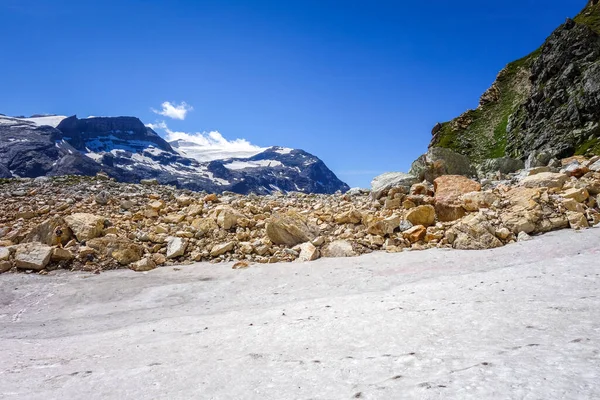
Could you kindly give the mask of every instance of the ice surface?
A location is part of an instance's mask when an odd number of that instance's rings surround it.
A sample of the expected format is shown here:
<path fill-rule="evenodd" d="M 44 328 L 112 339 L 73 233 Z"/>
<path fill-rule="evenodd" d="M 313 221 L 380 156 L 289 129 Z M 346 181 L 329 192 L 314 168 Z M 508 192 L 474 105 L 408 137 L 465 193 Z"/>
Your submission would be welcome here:
<path fill-rule="evenodd" d="M 0 399 L 18 399 L 280 399 L 600 399 L 600 307 L 599 286 L 600 228 L 580 232 L 562 231 L 498 249 L 482 251 L 435 250 L 397 254 L 375 253 L 358 258 L 318 260 L 312 263 L 257 265 L 245 270 L 231 270 L 231 264 L 164 267 L 143 274 L 125 270 L 93 274 L 53 272 L 47 277 L 34 274 L 0 274 L 0 352 L 1 366 Z"/>
<path fill-rule="evenodd" d="M 28 118 L 24 118 L 21 120 L 32 122 L 36 124 L 38 126 L 46 126 L 44 125 L 50 126 L 56 128 L 60 123 L 63 119 L 68 118 L 65 116 L 45 116 L 43 117 Z"/>

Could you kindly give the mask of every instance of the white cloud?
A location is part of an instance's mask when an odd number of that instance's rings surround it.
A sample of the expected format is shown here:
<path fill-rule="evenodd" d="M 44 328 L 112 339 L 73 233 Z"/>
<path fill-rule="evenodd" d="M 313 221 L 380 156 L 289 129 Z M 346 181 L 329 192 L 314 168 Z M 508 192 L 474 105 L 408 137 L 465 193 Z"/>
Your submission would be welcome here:
<path fill-rule="evenodd" d="M 168 128 L 165 122 L 163 121 L 158 121 L 154 124 L 150 123 L 145 125 L 155 131 L 159 129 L 165 130 L 168 129 Z"/>
<path fill-rule="evenodd" d="M 180 104 L 173 103 L 166 101 L 161 104 L 162 110 L 151 109 L 154 113 L 174 119 L 183 120 L 185 119 L 188 112 L 193 110 L 193 107 L 189 105 L 185 102 L 181 102 Z"/>
<path fill-rule="evenodd" d="M 157 128 L 163 130 L 165 134 L 165 138 L 168 142 L 179 141 L 183 142 L 176 148 L 181 152 L 187 156 L 194 158 L 200 161 L 208 161 L 231 158 L 244 158 L 251 157 L 266 150 L 267 149 L 252 144 L 245 139 L 238 139 L 228 140 L 218 131 L 191 133 L 171 130 L 164 121 L 159 121 L 155 124 L 148 124 L 147 126 L 153 129 Z"/>

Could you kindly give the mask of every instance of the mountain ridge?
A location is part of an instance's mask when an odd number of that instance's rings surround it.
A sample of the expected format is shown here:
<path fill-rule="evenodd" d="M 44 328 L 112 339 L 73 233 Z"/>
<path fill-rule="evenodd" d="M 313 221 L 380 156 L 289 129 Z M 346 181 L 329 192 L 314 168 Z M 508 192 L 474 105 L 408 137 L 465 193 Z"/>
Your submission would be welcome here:
<path fill-rule="evenodd" d="M 132 183 L 147 179 L 155 179 L 162 184 L 168 184 L 197 191 L 205 191 L 218 193 L 230 191 L 242 194 L 267 194 L 276 191 L 296 191 L 308 193 L 333 193 L 339 190 L 345 191 L 350 188 L 343 182 L 317 157 L 301 150 L 273 147 L 262 149 L 252 157 L 220 159 L 202 162 L 183 154 L 136 117 L 96 117 L 81 119 L 75 117 L 48 116 L 21 118 L 2 116 L 0 123 L 0 178 L 66 175 L 94 175 L 102 171 L 119 181 Z M 48 118 L 56 127 L 44 124 Z"/>

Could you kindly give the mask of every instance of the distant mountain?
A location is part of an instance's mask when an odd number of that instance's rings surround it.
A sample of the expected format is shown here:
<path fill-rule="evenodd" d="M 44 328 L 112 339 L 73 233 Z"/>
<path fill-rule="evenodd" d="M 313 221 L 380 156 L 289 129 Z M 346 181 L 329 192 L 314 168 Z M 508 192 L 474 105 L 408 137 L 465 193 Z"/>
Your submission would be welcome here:
<path fill-rule="evenodd" d="M 332 193 L 338 190 L 349 190 L 348 186 L 337 178 L 320 159 L 304 151 L 274 147 L 248 152 L 238 152 L 219 154 L 212 149 L 207 150 L 196 144 L 179 141 L 169 143 L 135 117 L 92 117 L 80 120 L 76 117 L 48 116 L 35 116 L 28 118 L 20 118 L 0 116 L 0 178 L 49 176 L 75 174 L 90 175 L 103 171 L 120 181 L 131 182 L 154 178 L 164 184 L 171 184 L 183 188 L 213 192 L 231 191 L 244 194 L 250 193 L 265 194 L 275 191 L 298 191 L 308 193 Z"/>
<path fill-rule="evenodd" d="M 444 147 L 465 155 L 476 162 L 507 156 L 518 159 L 526 159 L 532 153 L 544 153 L 549 157 L 563 158 L 573 155 L 600 154 L 600 0 L 590 0 L 584 10 L 573 19 L 569 19 L 550 35 L 542 47 L 525 57 L 509 64 L 501 71 L 492 86 L 482 95 L 477 109 L 468 111 L 451 121 L 434 126 L 430 147 Z"/>

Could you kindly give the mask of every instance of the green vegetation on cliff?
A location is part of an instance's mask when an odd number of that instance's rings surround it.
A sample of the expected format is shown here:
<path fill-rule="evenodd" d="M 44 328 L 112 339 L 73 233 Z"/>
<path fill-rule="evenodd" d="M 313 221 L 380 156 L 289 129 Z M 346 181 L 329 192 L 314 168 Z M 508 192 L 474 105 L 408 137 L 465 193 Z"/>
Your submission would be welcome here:
<path fill-rule="evenodd" d="M 459 117 L 441 124 L 431 141 L 431 146 L 449 148 L 457 152 L 468 156 L 472 161 L 479 162 L 485 159 L 509 156 L 517 158 L 526 158 L 532 135 L 526 136 L 519 133 L 521 124 L 527 120 L 532 121 L 532 117 L 523 105 L 531 98 L 533 92 L 553 95 L 559 91 L 560 87 L 545 88 L 546 81 L 541 81 L 534 87 L 531 80 L 533 64 L 545 66 L 545 62 L 536 62 L 542 54 L 543 46 L 529 55 L 507 65 L 499 74 L 492 87 L 485 92 L 477 109 L 467 111 Z M 578 24 L 587 26 L 600 34 L 600 1 L 591 0 L 586 7 L 574 20 Z M 600 154 L 600 138 L 591 137 L 585 141 L 581 140 L 572 149 L 579 153 L 593 153 Z M 576 96 L 567 89 L 569 96 L 567 100 L 561 98 L 558 107 L 566 107 L 571 97 L 581 109 L 591 104 L 578 104 L 588 94 L 580 93 Z M 546 108 L 551 109 L 554 105 L 549 103 L 556 100 L 544 96 L 541 101 L 546 101 Z M 578 87 L 579 92 L 583 92 L 583 88 Z M 513 133 L 508 133 L 512 126 Z M 541 129 L 537 125 L 535 129 Z"/>

